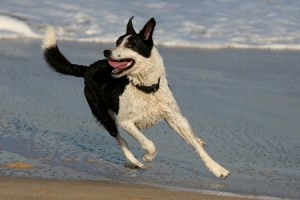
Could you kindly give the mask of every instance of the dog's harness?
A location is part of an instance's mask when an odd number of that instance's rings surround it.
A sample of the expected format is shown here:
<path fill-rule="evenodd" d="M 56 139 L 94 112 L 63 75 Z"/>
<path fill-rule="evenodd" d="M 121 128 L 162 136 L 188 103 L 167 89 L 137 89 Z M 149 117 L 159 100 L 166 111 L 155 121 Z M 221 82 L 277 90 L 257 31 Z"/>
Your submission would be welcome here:
<path fill-rule="evenodd" d="M 159 78 L 157 83 L 150 86 L 136 85 L 134 85 L 137 89 L 147 94 L 153 93 L 157 92 L 160 86 L 160 78 Z"/>

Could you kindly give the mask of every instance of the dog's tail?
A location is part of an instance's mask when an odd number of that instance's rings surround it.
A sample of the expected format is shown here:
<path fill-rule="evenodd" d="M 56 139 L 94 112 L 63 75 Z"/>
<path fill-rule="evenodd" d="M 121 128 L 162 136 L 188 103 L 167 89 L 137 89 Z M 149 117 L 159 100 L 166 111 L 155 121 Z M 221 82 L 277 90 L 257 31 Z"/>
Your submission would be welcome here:
<path fill-rule="evenodd" d="M 54 28 L 52 27 L 48 27 L 44 36 L 42 46 L 44 57 L 49 66 L 57 72 L 62 74 L 75 76 L 78 77 L 84 77 L 87 67 L 82 65 L 78 65 L 70 63 L 62 54 L 57 46 L 56 39 L 56 33 Z"/>

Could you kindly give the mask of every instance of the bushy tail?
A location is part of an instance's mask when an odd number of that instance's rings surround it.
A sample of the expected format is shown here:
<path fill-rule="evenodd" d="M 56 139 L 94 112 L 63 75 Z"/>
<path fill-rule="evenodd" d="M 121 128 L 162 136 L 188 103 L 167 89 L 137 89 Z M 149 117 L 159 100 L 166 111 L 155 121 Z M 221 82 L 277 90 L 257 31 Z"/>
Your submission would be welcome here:
<path fill-rule="evenodd" d="M 70 63 L 62 54 L 57 46 L 56 39 L 56 33 L 54 28 L 52 27 L 48 27 L 44 36 L 42 46 L 44 57 L 49 66 L 57 72 L 62 74 L 75 76 L 78 77 L 84 77 L 85 72 L 87 68 L 86 66 L 78 65 Z"/>

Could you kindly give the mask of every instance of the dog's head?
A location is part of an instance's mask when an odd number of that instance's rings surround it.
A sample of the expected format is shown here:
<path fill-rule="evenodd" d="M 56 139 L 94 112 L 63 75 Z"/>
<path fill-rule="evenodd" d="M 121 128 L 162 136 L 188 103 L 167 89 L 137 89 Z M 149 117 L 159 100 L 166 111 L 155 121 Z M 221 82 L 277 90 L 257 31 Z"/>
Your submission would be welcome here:
<path fill-rule="evenodd" d="M 132 23 L 133 16 L 128 22 L 127 26 L 126 33 L 118 38 L 116 42 L 116 47 L 111 49 L 105 50 L 104 55 L 108 60 L 109 65 L 115 69 L 111 72 L 113 77 L 118 78 L 128 74 L 136 70 L 138 66 L 142 66 L 146 59 L 151 56 L 151 52 L 153 48 L 153 41 L 152 37 L 153 33 L 156 23 L 154 18 L 151 18 L 144 26 L 142 30 L 138 34 L 134 29 Z"/>

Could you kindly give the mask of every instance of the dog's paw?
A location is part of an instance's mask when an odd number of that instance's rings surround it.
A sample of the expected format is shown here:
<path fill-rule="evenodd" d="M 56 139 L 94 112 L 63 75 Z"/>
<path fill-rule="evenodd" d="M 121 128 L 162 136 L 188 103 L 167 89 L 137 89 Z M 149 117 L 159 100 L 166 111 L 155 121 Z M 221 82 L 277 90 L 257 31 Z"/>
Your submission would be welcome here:
<path fill-rule="evenodd" d="M 143 159 L 145 162 L 150 162 L 151 161 L 156 157 L 157 153 L 156 151 L 152 152 L 145 152 Z"/>
<path fill-rule="evenodd" d="M 230 172 L 226 169 L 223 167 L 219 165 L 217 166 L 213 169 L 210 169 L 214 175 L 220 178 L 225 178 L 229 176 L 230 174 Z"/>
<path fill-rule="evenodd" d="M 227 178 L 230 174 L 230 172 L 228 170 L 224 169 L 218 174 L 219 179 L 220 178 Z"/>
<path fill-rule="evenodd" d="M 147 144 L 146 148 L 145 149 L 144 147 L 145 151 L 143 159 L 145 162 L 149 162 L 153 160 L 156 157 L 157 153 L 156 148 L 153 142 L 149 141 Z"/>

